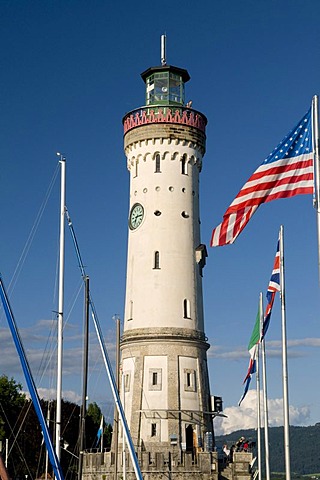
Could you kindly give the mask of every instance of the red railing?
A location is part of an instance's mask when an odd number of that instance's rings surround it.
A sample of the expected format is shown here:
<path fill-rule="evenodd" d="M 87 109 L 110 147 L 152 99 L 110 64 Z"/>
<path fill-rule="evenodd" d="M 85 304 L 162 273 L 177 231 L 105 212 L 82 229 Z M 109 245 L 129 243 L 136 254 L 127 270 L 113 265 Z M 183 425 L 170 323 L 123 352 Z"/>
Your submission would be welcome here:
<path fill-rule="evenodd" d="M 153 106 L 141 107 L 139 108 L 127 113 L 123 118 L 124 134 L 132 129 L 143 125 L 157 123 L 168 123 L 173 124 L 188 125 L 198 129 L 204 132 L 207 122 L 207 118 L 201 113 L 193 109 L 187 107 L 183 107 L 152 105 Z"/>

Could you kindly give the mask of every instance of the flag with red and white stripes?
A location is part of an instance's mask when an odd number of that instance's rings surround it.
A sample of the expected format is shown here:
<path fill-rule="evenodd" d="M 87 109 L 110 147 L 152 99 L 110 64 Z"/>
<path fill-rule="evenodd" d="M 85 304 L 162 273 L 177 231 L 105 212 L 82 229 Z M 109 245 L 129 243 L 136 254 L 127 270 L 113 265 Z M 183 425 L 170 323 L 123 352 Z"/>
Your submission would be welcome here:
<path fill-rule="evenodd" d="M 224 214 L 222 223 L 212 231 L 211 247 L 232 244 L 244 228 L 260 204 L 281 198 L 288 198 L 300 194 L 312 194 L 314 185 L 312 136 L 311 119 L 311 108 L 297 125 L 270 154 L 248 180 Z"/>

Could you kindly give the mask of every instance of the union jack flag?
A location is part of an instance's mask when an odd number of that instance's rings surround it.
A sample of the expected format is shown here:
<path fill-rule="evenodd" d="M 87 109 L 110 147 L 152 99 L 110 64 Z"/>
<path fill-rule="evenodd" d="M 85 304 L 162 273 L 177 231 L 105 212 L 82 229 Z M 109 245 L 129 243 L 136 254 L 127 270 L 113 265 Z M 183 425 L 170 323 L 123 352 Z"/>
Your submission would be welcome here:
<path fill-rule="evenodd" d="M 244 391 L 238 403 L 239 407 L 240 406 L 248 391 L 252 376 L 256 371 L 256 365 L 257 357 L 259 353 L 258 346 L 263 340 L 269 326 L 273 306 L 276 292 L 281 290 L 280 283 L 280 234 L 279 236 L 273 268 L 266 295 L 267 299 L 267 304 L 263 321 L 261 336 L 260 335 L 260 305 L 259 307 L 253 332 L 249 344 L 248 348 L 250 355 L 248 370 L 243 383 L 245 384 Z"/>
<path fill-rule="evenodd" d="M 279 251 L 280 244 L 280 240 L 278 240 L 276 253 L 272 272 L 266 296 L 267 298 L 267 304 L 263 323 L 261 340 L 263 339 L 266 333 L 269 326 L 272 310 L 273 305 L 275 297 L 277 291 L 280 291 L 280 249 Z"/>
<path fill-rule="evenodd" d="M 224 214 L 222 223 L 215 228 L 212 233 L 211 246 L 221 246 L 233 243 L 246 225 L 259 206 L 263 203 L 280 198 L 288 198 L 300 194 L 312 194 L 314 181 L 311 118 L 311 107 L 302 119 L 264 161 L 248 180 Z"/>

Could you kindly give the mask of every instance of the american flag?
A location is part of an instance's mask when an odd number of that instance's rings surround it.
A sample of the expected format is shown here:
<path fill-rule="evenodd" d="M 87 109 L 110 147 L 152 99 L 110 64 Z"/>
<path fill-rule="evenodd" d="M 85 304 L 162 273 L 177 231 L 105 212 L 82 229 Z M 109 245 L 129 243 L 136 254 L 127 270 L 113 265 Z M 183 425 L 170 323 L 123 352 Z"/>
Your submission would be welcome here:
<path fill-rule="evenodd" d="M 275 257 L 273 269 L 266 296 L 267 296 L 267 304 L 263 323 L 262 334 L 262 340 L 266 333 L 269 326 L 272 310 L 273 305 L 275 297 L 277 291 L 280 291 L 280 252 L 279 248 L 280 240 L 278 240 L 277 249 Z"/>
<path fill-rule="evenodd" d="M 233 243 L 244 228 L 260 204 L 280 198 L 286 198 L 301 194 L 312 194 L 314 181 L 311 119 L 311 108 L 297 125 L 270 154 L 248 180 L 224 214 L 222 223 L 215 228 L 212 233 L 211 246 L 221 246 Z"/>

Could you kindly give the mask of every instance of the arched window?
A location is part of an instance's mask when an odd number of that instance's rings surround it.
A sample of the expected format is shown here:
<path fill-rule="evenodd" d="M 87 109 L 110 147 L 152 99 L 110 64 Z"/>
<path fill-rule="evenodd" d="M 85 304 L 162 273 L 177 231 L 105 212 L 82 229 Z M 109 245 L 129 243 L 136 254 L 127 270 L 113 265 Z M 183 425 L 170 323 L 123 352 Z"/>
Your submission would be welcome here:
<path fill-rule="evenodd" d="M 159 251 L 155 251 L 154 254 L 154 269 L 160 269 L 160 255 Z"/>
<path fill-rule="evenodd" d="M 181 160 L 181 173 L 185 175 L 188 175 L 188 169 L 187 156 L 188 155 L 184 154 Z"/>
<path fill-rule="evenodd" d="M 183 312 L 184 318 L 188 318 L 189 319 L 191 318 L 190 305 L 190 301 L 188 299 L 184 299 L 183 304 Z"/>
<path fill-rule="evenodd" d="M 155 173 L 161 173 L 160 166 L 160 154 L 156 154 L 155 161 Z"/>

